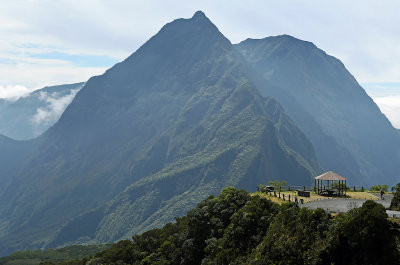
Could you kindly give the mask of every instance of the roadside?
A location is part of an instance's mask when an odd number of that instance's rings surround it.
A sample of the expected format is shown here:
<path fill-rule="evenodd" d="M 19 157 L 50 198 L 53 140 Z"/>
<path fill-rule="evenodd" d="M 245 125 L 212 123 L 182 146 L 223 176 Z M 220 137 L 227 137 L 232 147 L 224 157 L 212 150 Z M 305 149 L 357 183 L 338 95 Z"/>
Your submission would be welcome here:
<path fill-rule="evenodd" d="M 384 194 L 383 199 L 381 199 L 379 193 L 359 192 L 347 192 L 346 197 L 343 198 L 322 196 L 314 193 L 315 192 L 310 192 L 310 197 L 299 197 L 295 191 L 284 191 L 279 193 L 277 192 L 275 197 L 274 193 L 255 192 L 253 195 L 258 195 L 269 199 L 275 202 L 280 204 L 286 201 L 293 201 L 294 203 L 296 196 L 300 207 L 305 207 L 309 209 L 314 209 L 321 208 L 329 212 L 339 213 L 343 213 L 355 208 L 361 207 L 363 203 L 369 200 L 373 200 L 383 205 L 385 209 L 389 209 L 393 194 Z M 391 217 L 400 218 L 400 211 L 395 211 L 387 210 L 386 212 L 390 218 Z M 304 204 L 300 204 L 300 199 L 303 199 Z"/>
<path fill-rule="evenodd" d="M 320 200 L 307 203 L 299 206 L 301 207 L 305 207 L 310 209 L 314 209 L 321 208 L 327 211 L 340 213 L 341 212 L 346 212 L 354 208 L 361 207 L 364 202 L 368 200 L 365 199 L 323 199 L 325 200 Z M 371 195 L 376 197 L 375 201 L 383 205 L 387 210 L 390 206 L 391 201 L 394 195 L 391 194 L 385 194 L 382 201 L 379 194 L 371 193 Z M 400 218 L 400 211 L 396 211 L 386 210 L 387 215 L 390 217 Z"/>

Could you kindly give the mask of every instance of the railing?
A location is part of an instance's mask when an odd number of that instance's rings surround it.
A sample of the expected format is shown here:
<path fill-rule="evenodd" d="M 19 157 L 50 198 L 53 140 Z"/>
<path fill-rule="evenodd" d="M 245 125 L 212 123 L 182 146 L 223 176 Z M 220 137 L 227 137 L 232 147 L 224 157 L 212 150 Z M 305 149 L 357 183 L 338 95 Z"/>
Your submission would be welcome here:
<path fill-rule="evenodd" d="M 347 191 L 352 191 L 356 192 L 359 191 L 363 192 L 366 191 L 366 188 L 362 186 L 361 187 L 353 186 L 348 186 L 347 189 Z"/>
<path fill-rule="evenodd" d="M 297 203 L 297 204 L 299 203 L 303 204 L 304 202 L 304 201 L 301 197 L 300 199 L 294 194 L 286 194 L 278 190 L 279 191 L 274 190 L 271 190 L 267 191 L 263 191 L 268 194 L 272 197 L 273 196 L 283 200 L 283 201 L 287 201 Z"/>

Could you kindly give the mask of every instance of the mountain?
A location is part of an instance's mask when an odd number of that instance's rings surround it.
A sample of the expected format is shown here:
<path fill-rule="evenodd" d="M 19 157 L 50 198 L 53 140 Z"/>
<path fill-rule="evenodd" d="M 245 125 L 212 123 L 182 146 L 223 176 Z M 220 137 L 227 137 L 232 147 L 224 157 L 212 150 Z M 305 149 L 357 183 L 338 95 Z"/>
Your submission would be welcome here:
<path fill-rule="evenodd" d="M 30 150 L 32 144 L 14 140 L 5 136 L 0 135 L 0 167 L 1 171 L 0 176 L 0 183 L 3 185 L 0 185 L 0 193 L 4 191 L 7 186 L 6 184 L 12 179 L 14 174 L 17 172 L 19 167 L 26 157 L 26 151 Z"/>
<path fill-rule="evenodd" d="M 398 134 L 386 117 L 382 114 L 377 106 L 338 59 L 328 55 L 310 42 L 302 41 L 286 35 L 259 39 L 248 39 L 235 46 L 241 53 L 247 61 L 262 77 L 259 83 L 268 82 L 274 86 L 259 87 L 262 94 L 273 97 L 279 101 L 298 126 L 302 129 L 313 144 L 321 164 L 324 168 L 334 170 L 350 177 L 357 185 L 383 183 L 393 185 L 399 181 L 400 141 Z"/>
<path fill-rule="evenodd" d="M 14 139 L 21 140 L 31 139 L 37 137 L 55 123 L 61 115 L 64 110 L 72 100 L 75 95 L 84 84 L 85 83 L 72 84 L 46 87 L 35 91 L 26 96 L 22 97 L 15 101 L 0 99 L 0 133 Z"/>
<path fill-rule="evenodd" d="M 202 12 L 198 12 L 190 19 L 178 19 L 168 24 L 127 59 L 108 70 L 102 75 L 91 78 L 77 94 L 56 124 L 39 137 L 24 144 L 28 148 L 16 153 L 25 157 L 16 168 L 11 166 L 11 178 L 0 192 L 0 254 L 6 254 L 16 249 L 54 247 L 74 242 L 101 242 L 119 239 L 144 230 L 164 224 L 183 214 L 210 194 L 218 194 L 226 185 L 255 190 L 258 184 L 277 179 L 285 180 L 294 185 L 309 185 L 313 176 L 321 172 L 312 145 L 274 99 L 262 97 L 246 73 L 246 69 L 239 53 Z"/>

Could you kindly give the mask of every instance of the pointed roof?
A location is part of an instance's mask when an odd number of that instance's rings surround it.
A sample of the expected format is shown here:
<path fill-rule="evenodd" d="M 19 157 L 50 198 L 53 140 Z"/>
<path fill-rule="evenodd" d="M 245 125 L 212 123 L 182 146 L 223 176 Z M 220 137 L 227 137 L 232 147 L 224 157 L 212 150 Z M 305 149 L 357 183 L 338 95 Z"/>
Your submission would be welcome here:
<path fill-rule="evenodd" d="M 340 181 L 347 180 L 347 179 L 332 171 L 330 171 L 316 177 L 314 178 L 317 180 L 327 180 Z"/>

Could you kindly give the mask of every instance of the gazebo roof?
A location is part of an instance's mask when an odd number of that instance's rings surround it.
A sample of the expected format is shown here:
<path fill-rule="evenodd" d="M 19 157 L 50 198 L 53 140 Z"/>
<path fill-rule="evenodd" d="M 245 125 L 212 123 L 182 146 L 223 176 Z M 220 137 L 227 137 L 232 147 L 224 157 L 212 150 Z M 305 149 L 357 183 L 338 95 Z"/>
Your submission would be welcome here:
<path fill-rule="evenodd" d="M 347 180 L 347 179 L 332 171 L 330 171 L 316 177 L 314 178 L 317 180 L 322 180 L 339 181 L 343 181 Z"/>

